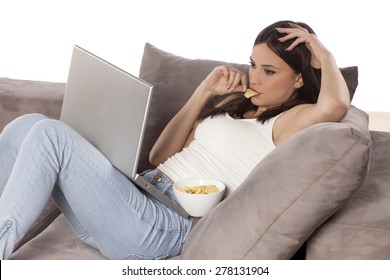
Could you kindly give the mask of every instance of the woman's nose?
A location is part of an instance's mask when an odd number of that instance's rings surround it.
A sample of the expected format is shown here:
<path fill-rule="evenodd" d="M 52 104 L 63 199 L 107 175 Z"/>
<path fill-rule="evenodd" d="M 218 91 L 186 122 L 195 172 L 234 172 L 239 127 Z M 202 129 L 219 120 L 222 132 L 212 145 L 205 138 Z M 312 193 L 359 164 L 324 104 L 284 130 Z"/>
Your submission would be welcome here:
<path fill-rule="evenodd" d="M 258 69 L 250 68 L 249 71 L 249 81 L 251 85 L 253 85 L 251 84 L 257 85 L 261 84 L 260 74 Z"/>
<path fill-rule="evenodd" d="M 254 84 L 252 85 L 257 85 L 261 84 L 261 82 L 260 75 L 254 71 L 251 71 L 249 75 L 249 80 L 251 85 Z"/>

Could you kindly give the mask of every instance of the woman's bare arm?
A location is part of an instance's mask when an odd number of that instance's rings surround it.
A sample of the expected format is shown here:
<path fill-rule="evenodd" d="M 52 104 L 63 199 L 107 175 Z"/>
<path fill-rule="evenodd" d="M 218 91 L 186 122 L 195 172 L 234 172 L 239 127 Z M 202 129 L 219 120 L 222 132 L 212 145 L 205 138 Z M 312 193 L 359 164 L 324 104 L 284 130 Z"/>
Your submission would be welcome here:
<path fill-rule="evenodd" d="M 299 29 L 295 32 L 288 33 L 284 40 L 296 37 L 296 41 L 289 47 L 290 50 L 298 44 L 304 43 L 308 47 L 312 54 L 312 65 L 316 68 L 321 68 L 321 84 L 319 96 L 316 104 L 307 104 L 294 107 L 281 116 L 279 122 L 275 123 L 274 132 L 274 136 L 275 144 L 280 143 L 287 139 L 291 135 L 311 125 L 322 122 L 338 122 L 342 120 L 347 113 L 350 103 L 350 97 L 347 85 L 339 69 L 333 56 L 322 44 L 314 34 L 308 34 L 303 28 L 296 28 Z"/>
<path fill-rule="evenodd" d="M 164 129 L 154 145 L 150 153 L 149 158 L 152 165 L 157 166 L 176 153 L 180 151 L 184 148 L 202 109 L 208 100 L 210 93 L 201 86 L 199 86 L 189 100 L 171 120 Z"/>
<path fill-rule="evenodd" d="M 157 166 L 181 150 L 191 142 L 193 138 L 193 131 L 201 111 L 211 96 L 216 95 L 221 95 L 235 91 L 243 91 L 247 86 L 247 78 L 245 74 L 232 67 L 224 65 L 225 66 L 217 66 L 198 87 L 188 101 L 176 115 L 172 119 L 165 128 L 150 152 L 149 159 L 152 165 Z"/>

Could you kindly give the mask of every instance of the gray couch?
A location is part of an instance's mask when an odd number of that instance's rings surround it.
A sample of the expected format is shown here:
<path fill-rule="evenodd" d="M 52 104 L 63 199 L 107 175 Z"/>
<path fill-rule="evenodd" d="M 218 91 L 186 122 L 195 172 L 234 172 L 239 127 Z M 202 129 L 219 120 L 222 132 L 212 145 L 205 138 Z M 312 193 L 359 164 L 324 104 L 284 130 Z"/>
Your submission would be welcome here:
<path fill-rule="evenodd" d="M 295 258 L 318 259 L 390 259 L 390 132 L 369 130 L 368 114 L 352 106 L 342 123 L 327 123 L 315 125 L 300 132 L 269 154 L 253 171 L 234 194 L 222 202 L 208 215 L 202 218 L 188 238 L 180 255 L 175 259 L 288 259 Z M 147 160 L 148 151 L 167 122 L 190 96 L 195 88 L 214 67 L 225 62 L 205 60 L 190 60 L 158 49 L 146 43 L 139 76 L 153 84 L 155 88 L 139 169 L 144 170 L 151 167 Z M 98 251 L 80 242 L 74 235 L 63 216 L 50 200 L 41 216 L 13 254 L 11 259 L 105 259 Z M 53 118 L 59 118 L 65 84 L 33 81 L 25 81 L 0 78 L 0 130 L 11 120 L 24 113 L 39 112 Z M 341 68 L 353 99 L 358 80 L 357 67 Z M 235 65 L 246 72 L 247 65 Z"/>

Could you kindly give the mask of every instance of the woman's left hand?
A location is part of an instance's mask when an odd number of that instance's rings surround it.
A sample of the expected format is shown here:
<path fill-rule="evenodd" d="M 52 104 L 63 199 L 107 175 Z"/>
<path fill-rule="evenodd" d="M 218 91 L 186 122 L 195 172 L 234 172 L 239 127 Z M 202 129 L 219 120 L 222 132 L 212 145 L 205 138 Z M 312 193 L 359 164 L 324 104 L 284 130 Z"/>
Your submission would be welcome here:
<path fill-rule="evenodd" d="M 290 46 L 285 50 L 289 51 L 293 50 L 298 44 L 304 43 L 310 51 L 312 55 L 311 62 L 312 67 L 317 69 L 321 69 L 321 60 L 327 57 L 330 53 L 326 47 L 322 44 L 315 34 L 308 33 L 308 30 L 296 24 L 290 23 L 291 28 L 275 28 L 280 33 L 287 34 L 279 39 L 280 42 L 284 42 L 288 40 L 296 38 Z"/>

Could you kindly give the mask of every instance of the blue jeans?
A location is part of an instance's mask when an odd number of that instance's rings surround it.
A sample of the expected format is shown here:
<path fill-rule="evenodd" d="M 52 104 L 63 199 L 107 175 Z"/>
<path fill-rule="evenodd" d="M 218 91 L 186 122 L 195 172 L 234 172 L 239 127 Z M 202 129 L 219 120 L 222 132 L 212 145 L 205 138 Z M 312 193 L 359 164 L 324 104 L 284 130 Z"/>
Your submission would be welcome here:
<path fill-rule="evenodd" d="M 20 117 L 6 126 L 0 137 L 0 259 L 8 258 L 18 243 L 37 219 L 51 196 L 65 216 L 76 235 L 84 242 L 98 249 L 107 259 L 163 259 L 178 255 L 187 236 L 194 225 L 194 221 L 192 217 L 186 219 L 142 192 L 125 176 L 111 165 L 103 155 L 75 131 L 62 122 L 48 119 L 40 114 L 31 114 Z M 171 182 L 156 170 L 146 172 L 143 176 L 162 190 L 170 197 L 174 197 Z"/>

